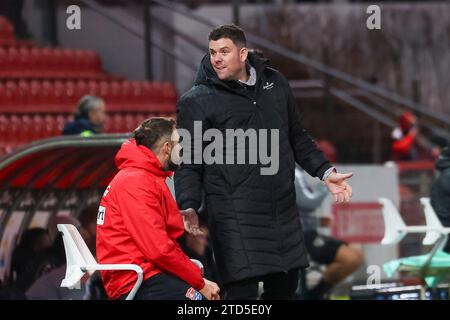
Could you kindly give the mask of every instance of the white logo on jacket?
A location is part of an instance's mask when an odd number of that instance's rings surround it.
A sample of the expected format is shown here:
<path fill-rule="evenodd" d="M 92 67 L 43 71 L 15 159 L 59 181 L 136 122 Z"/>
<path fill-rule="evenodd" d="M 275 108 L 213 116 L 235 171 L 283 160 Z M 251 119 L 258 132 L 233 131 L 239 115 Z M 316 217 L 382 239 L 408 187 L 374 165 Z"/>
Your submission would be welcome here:
<path fill-rule="evenodd" d="M 271 83 L 267 82 L 266 81 L 266 85 L 263 86 L 263 89 L 268 90 L 272 89 L 274 87 L 274 83 L 272 81 Z"/>
<path fill-rule="evenodd" d="M 106 208 L 102 206 L 99 206 L 98 214 L 97 219 L 97 224 L 99 225 L 103 225 L 104 223 Z"/>
<path fill-rule="evenodd" d="M 105 197 L 108 193 L 111 187 L 111 185 L 108 185 L 108 186 L 104 192 L 103 197 Z"/>

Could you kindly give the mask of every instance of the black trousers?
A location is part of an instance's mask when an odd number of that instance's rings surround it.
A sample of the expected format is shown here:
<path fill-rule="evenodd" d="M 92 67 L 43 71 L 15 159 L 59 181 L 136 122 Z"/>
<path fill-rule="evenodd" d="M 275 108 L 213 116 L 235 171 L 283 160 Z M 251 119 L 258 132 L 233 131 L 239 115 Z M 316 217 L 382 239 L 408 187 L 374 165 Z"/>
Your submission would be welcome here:
<path fill-rule="evenodd" d="M 259 282 L 263 282 L 264 291 L 261 297 L 264 300 L 287 300 L 294 299 L 298 284 L 300 268 L 296 268 L 284 273 L 277 273 L 255 278 L 247 279 L 231 283 L 224 286 L 223 291 L 223 298 L 227 300 L 257 300 L 258 296 Z"/>
<path fill-rule="evenodd" d="M 205 300 L 205 298 L 196 290 L 180 279 L 164 273 L 160 273 L 144 281 L 143 281 L 134 298 L 134 300 Z M 126 298 L 127 294 L 121 296 L 120 299 L 123 300 Z"/>

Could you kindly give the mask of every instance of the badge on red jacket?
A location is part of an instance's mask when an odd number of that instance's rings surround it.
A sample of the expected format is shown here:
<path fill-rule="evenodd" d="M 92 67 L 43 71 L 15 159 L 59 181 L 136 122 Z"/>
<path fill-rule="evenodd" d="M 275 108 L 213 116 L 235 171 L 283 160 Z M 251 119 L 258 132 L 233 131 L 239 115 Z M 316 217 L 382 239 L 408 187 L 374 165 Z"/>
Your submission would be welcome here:
<path fill-rule="evenodd" d="M 202 300 L 202 295 L 197 291 L 194 288 L 190 287 L 187 291 L 185 295 L 185 296 L 191 300 Z"/>

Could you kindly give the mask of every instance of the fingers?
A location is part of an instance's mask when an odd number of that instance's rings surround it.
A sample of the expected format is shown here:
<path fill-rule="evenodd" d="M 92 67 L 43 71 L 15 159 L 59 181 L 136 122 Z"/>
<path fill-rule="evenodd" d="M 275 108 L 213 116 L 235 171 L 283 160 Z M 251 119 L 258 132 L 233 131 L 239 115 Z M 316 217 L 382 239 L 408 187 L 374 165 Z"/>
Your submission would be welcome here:
<path fill-rule="evenodd" d="M 211 300 L 220 300 L 220 295 L 219 294 L 215 294 L 211 296 Z"/>
<path fill-rule="evenodd" d="M 346 183 L 344 183 L 346 191 L 348 192 L 350 199 L 352 196 L 352 189 L 350 185 Z"/>
<path fill-rule="evenodd" d="M 182 216 L 185 228 L 185 230 L 189 233 L 195 235 L 193 236 L 202 235 L 205 233 L 199 228 L 198 215 L 192 210 L 188 209 L 189 210 L 181 210 L 180 212 Z"/>
<path fill-rule="evenodd" d="M 191 211 L 184 210 L 180 210 L 180 214 L 183 216 L 187 216 L 190 212 Z"/>
<path fill-rule="evenodd" d="M 351 178 L 353 175 L 353 173 L 347 173 L 343 174 L 340 174 L 340 178 L 344 179 L 345 180 Z"/>
<path fill-rule="evenodd" d="M 220 294 L 219 296 L 220 290 L 220 289 L 216 283 L 214 286 L 214 288 L 212 296 L 212 300 L 220 300 Z"/>
<path fill-rule="evenodd" d="M 350 187 L 350 191 L 349 189 L 345 189 L 341 191 L 334 194 L 333 194 L 335 202 L 338 203 L 348 203 L 350 200 L 352 195 L 352 191 Z"/>
<path fill-rule="evenodd" d="M 344 192 L 344 203 L 346 203 L 350 201 L 350 196 L 348 192 Z"/>
<path fill-rule="evenodd" d="M 353 177 L 354 174 L 352 173 L 333 173 L 328 177 L 327 181 L 328 180 L 335 183 L 339 183 L 339 184 L 343 181 L 352 177 Z"/>
<path fill-rule="evenodd" d="M 204 232 L 197 226 L 193 226 L 190 228 L 191 230 L 190 234 L 191 232 L 194 236 L 203 235 L 204 235 Z"/>
<path fill-rule="evenodd" d="M 220 289 L 218 287 L 216 288 L 217 287 L 213 288 L 211 296 L 211 300 L 220 300 L 220 294 L 219 296 Z"/>
<path fill-rule="evenodd" d="M 352 189 L 350 185 L 344 181 L 341 184 L 337 185 L 338 184 L 333 185 L 334 192 L 332 192 L 334 197 L 334 201 L 337 203 L 345 203 L 349 202 L 351 198 L 353 193 Z"/>
<path fill-rule="evenodd" d="M 343 201 L 343 193 L 341 192 L 342 193 L 338 193 L 334 194 L 334 198 L 336 203 L 342 203 Z"/>

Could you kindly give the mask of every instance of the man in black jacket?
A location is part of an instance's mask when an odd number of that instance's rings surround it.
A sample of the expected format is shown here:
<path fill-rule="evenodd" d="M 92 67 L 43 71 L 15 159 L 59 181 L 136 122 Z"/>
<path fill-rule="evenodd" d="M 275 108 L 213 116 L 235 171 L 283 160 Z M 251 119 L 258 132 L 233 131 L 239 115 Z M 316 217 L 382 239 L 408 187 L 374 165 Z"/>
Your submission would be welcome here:
<path fill-rule="evenodd" d="M 339 203 L 349 201 L 353 190 L 345 181 L 353 175 L 337 173 L 301 126 L 301 117 L 287 80 L 281 73 L 269 67 L 266 60 L 247 50 L 244 32 L 238 26 L 224 25 L 213 30 L 209 36 L 209 52 L 203 59 L 193 88 L 182 96 L 177 105 L 177 120 L 183 148 L 183 162 L 175 176 L 175 193 L 187 230 L 195 234 L 198 230 L 198 218 L 196 213 L 200 206 L 204 192 L 210 232 L 216 261 L 225 299 L 257 299 L 259 281 L 264 283 L 263 299 L 289 299 L 293 297 L 297 286 L 299 269 L 308 266 L 300 219 L 296 207 L 294 180 L 295 161 L 311 175 L 322 179 Z M 271 151 L 270 164 L 261 154 L 262 149 Z M 238 143 L 233 144 L 239 130 L 247 134 Z M 210 151 L 214 143 L 214 161 L 207 159 L 206 150 Z M 256 149 L 259 153 L 259 161 L 250 161 Z M 238 152 L 244 152 L 246 162 L 242 162 Z M 226 138 L 226 143 L 217 141 L 221 136 Z M 198 135 L 198 128 L 205 132 L 205 136 Z M 259 145 L 256 134 L 251 135 L 256 130 L 259 134 Z"/>
<path fill-rule="evenodd" d="M 443 226 L 450 227 L 450 144 L 445 148 L 443 149 L 441 154 L 437 160 L 435 166 L 437 171 L 439 171 L 439 176 L 434 182 L 432 186 L 430 200 L 431 200 L 431 204 Z M 443 250 L 450 253 L 450 242 L 449 240 Z"/>

